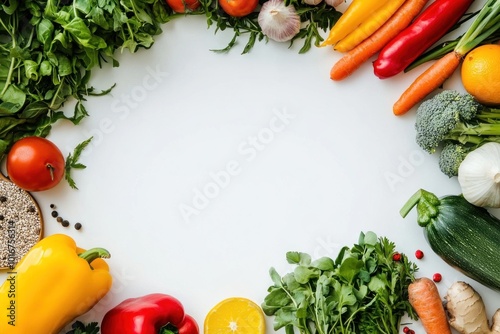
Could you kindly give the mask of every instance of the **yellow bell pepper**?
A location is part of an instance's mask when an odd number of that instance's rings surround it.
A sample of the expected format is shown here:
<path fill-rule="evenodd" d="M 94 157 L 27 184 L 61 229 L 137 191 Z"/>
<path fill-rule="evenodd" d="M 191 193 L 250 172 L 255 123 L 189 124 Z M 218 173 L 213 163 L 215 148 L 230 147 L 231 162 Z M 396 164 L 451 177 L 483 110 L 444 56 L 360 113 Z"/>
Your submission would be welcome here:
<path fill-rule="evenodd" d="M 334 45 L 344 38 L 370 17 L 380 8 L 388 2 L 394 0 L 353 0 L 346 10 L 337 21 L 330 30 L 329 34 L 325 41 L 320 46 Z"/>
<path fill-rule="evenodd" d="M 363 22 L 352 32 L 335 44 L 334 49 L 340 52 L 346 52 L 352 49 L 374 33 L 377 30 L 397 11 L 406 0 L 391 0 L 374 12 L 368 19 Z"/>
<path fill-rule="evenodd" d="M 101 258 L 108 258 L 109 254 L 105 249 L 96 248 L 86 251 L 76 246 L 75 242 L 71 237 L 61 234 L 56 234 L 47 237 L 35 244 L 13 269 L 7 273 L 8 277 L 0 289 L 0 334 L 26 334 L 30 333 L 45 334 L 56 334 L 77 317 L 89 311 L 111 288 L 112 280 L 107 263 Z"/>

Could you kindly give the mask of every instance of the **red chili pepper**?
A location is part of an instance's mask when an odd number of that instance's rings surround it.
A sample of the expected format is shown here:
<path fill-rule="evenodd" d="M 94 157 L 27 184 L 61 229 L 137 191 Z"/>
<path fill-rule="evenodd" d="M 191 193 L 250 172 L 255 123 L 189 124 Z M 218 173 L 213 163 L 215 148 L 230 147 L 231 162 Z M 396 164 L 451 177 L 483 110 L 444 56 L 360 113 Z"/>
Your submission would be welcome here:
<path fill-rule="evenodd" d="M 180 301 L 170 295 L 155 293 L 136 298 L 126 299 L 106 313 L 101 323 L 101 334 L 156 334 L 165 333 L 173 327 L 180 334 L 199 334 L 199 328 L 194 318 L 184 313 L 184 309 Z"/>
<path fill-rule="evenodd" d="M 373 63 L 375 75 L 381 79 L 384 79 L 395 75 L 403 71 L 409 65 L 420 55 L 445 35 L 454 24 L 457 23 L 473 2 L 475 0 L 436 0 L 430 5 L 414 20 L 412 24 L 402 31 L 385 46 L 380 52 L 377 58 Z"/>

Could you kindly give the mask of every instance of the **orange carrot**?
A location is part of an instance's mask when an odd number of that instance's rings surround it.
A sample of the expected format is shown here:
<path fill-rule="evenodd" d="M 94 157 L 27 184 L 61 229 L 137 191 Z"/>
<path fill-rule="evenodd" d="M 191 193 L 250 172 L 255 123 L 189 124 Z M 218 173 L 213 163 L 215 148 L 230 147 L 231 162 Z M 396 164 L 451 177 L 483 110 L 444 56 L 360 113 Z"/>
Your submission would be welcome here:
<path fill-rule="evenodd" d="M 447 54 L 443 57 L 439 59 L 434 63 L 425 71 L 417 77 L 409 87 L 403 93 L 393 106 L 393 113 L 398 116 L 403 115 L 421 101 L 428 95 L 441 86 L 455 71 L 458 68 L 462 58 L 455 50 Z"/>
<path fill-rule="evenodd" d="M 427 334 L 451 334 L 451 330 L 443 304 L 439 292 L 435 283 L 430 279 L 426 277 L 418 278 L 408 286 L 408 295 L 409 301 L 413 308 L 416 312 Z"/>
<path fill-rule="evenodd" d="M 344 79 L 350 75 L 364 63 L 384 47 L 389 41 L 410 24 L 413 19 L 417 16 L 429 0 L 407 0 L 393 15 L 389 20 L 385 23 L 373 34 L 353 49 L 346 53 L 332 68 L 330 72 L 330 78 L 335 81 L 339 81 Z"/>

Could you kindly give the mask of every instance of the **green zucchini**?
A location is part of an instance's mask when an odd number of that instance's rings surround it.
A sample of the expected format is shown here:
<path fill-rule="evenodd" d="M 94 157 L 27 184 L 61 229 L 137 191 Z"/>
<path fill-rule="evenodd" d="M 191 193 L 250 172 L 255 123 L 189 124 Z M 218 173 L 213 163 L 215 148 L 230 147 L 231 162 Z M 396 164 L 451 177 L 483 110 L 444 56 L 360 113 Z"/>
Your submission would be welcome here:
<path fill-rule="evenodd" d="M 470 203 L 461 195 L 452 195 L 439 198 L 430 192 L 420 189 L 408 201 L 400 211 L 401 217 L 406 217 L 413 207 L 417 207 L 417 223 L 424 228 L 424 235 L 432 250 L 447 263 L 467 276 L 488 287 L 500 291 L 500 220 L 492 215 L 484 208 L 476 206 Z"/>

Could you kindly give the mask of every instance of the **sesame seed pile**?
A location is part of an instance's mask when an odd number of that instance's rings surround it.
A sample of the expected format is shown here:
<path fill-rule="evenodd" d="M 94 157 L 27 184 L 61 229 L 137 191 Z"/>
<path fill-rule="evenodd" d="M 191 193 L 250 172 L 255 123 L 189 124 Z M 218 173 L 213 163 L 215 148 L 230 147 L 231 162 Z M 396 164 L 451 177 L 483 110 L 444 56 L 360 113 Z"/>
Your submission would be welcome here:
<path fill-rule="evenodd" d="M 0 179 L 0 268 L 6 268 L 13 269 L 22 256 L 25 254 L 40 240 L 42 232 L 42 218 L 37 204 L 29 193 L 21 189 L 9 181 Z"/>

